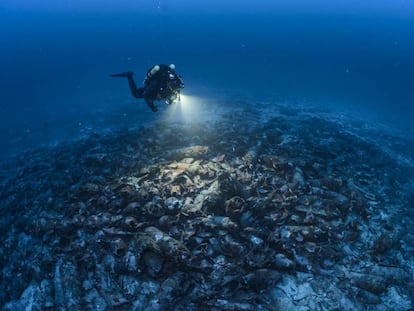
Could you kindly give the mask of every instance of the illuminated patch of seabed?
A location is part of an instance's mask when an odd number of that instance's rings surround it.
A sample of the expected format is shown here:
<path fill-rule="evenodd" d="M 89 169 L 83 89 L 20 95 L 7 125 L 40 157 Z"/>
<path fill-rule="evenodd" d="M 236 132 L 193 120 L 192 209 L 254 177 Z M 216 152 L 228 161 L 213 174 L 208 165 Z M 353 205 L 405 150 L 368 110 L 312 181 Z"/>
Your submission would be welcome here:
<path fill-rule="evenodd" d="M 218 118 L 223 114 L 223 110 L 218 103 L 218 100 L 213 98 L 196 96 L 195 95 L 181 94 L 181 98 L 180 102 L 173 104 L 162 110 L 161 122 L 166 123 L 174 123 L 178 122 L 184 124 L 192 124 L 207 121 L 214 120 Z"/>

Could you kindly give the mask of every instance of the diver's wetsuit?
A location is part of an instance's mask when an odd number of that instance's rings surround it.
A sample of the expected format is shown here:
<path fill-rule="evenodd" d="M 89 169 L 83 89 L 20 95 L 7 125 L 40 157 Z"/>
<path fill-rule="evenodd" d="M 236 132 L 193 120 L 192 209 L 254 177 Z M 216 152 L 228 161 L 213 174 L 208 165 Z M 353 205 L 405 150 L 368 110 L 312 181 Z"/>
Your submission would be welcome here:
<path fill-rule="evenodd" d="M 158 109 L 154 104 L 154 100 L 165 99 L 167 104 L 171 104 L 180 93 L 180 89 L 184 87 L 182 79 L 175 71 L 175 65 L 169 65 L 161 64 L 153 67 L 148 70 L 144 83 L 144 87 L 138 88 L 135 83 L 132 72 L 127 72 L 110 75 L 113 77 L 127 77 L 129 85 L 132 95 L 136 98 L 143 98 L 152 111 L 156 112 Z"/>

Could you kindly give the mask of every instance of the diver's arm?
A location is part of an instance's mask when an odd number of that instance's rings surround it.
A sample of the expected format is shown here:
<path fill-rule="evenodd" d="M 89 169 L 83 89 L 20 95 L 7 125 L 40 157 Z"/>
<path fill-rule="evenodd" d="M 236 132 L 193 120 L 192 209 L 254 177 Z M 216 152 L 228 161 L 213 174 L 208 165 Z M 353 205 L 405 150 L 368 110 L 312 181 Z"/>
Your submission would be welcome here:
<path fill-rule="evenodd" d="M 154 100 L 148 98 L 144 98 L 144 99 L 146 103 L 150 108 L 153 112 L 157 112 L 158 110 L 159 109 L 155 106 L 154 101 Z"/>
<path fill-rule="evenodd" d="M 153 80 L 149 80 L 146 85 L 143 89 L 142 96 L 144 99 L 146 103 L 151 109 L 154 113 L 158 110 L 154 103 L 154 102 L 157 98 L 158 94 L 158 85 L 157 81 Z"/>

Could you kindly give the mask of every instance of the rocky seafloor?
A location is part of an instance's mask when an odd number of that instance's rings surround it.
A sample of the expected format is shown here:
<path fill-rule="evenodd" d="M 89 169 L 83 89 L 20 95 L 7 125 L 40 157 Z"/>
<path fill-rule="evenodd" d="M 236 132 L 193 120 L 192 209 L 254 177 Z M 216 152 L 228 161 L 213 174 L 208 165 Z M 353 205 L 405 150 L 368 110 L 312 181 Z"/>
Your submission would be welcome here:
<path fill-rule="evenodd" d="M 264 111 L 240 108 L 211 120 L 196 122 L 159 122 L 149 126 L 100 134 L 94 133 L 77 141 L 25 152 L 13 160 L 14 172 L 4 167 L 1 174 L 0 195 L 1 246 L 0 251 L 0 303 L 3 310 L 413 310 L 414 304 L 414 191 L 413 164 L 409 154 L 400 153 L 410 142 L 363 126 L 327 118 L 321 113 L 304 112 L 300 109 L 274 106 Z"/>

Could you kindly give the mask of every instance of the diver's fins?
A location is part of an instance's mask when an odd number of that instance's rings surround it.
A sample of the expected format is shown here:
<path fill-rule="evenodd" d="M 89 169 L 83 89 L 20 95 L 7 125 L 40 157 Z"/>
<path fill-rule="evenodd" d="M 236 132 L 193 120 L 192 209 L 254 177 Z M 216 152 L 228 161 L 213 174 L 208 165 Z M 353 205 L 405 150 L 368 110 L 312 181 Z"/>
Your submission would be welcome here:
<path fill-rule="evenodd" d="M 112 74 L 109 76 L 113 77 L 131 77 L 133 76 L 133 72 L 122 72 L 124 73 Z"/>

